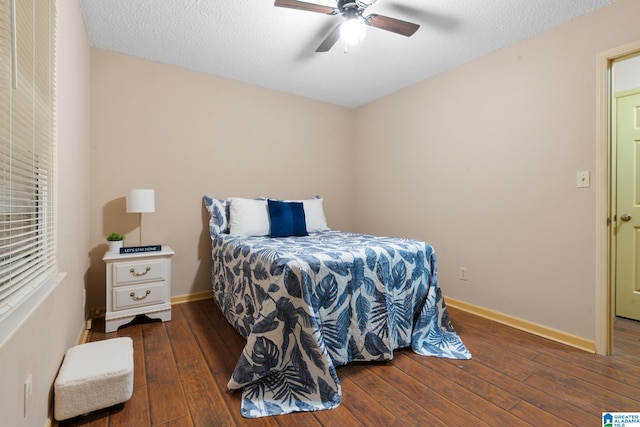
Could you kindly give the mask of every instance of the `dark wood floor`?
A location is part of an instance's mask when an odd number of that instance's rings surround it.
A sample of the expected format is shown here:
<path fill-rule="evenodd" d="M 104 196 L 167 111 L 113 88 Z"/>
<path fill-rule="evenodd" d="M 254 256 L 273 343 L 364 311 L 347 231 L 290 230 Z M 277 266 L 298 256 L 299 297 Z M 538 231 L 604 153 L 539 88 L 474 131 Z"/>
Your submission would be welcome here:
<path fill-rule="evenodd" d="M 473 355 L 473 359 L 466 361 L 450 360 L 419 356 L 408 350 L 398 351 L 391 362 L 349 365 L 337 369 L 343 391 L 343 404 L 334 410 L 244 420 L 240 414 L 240 393 L 226 393 L 226 385 L 243 346 L 243 339 L 225 322 L 212 299 L 173 305 L 172 322 L 128 326 L 115 333 L 90 332 L 89 340 L 93 341 L 120 336 L 133 337 L 135 362 L 133 398 L 124 404 L 64 422 L 60 426 L 122 426 L 145 427 L 262 425 L 267 426 L 376 426 L 418 425 L 423 426 L 564 426 L 600 426 L 602 411 L 640 411 L 640 327 L 636 321 L 615 319 L 615 355 L 610 357 L 597 356 L 513 329 L 458 310 L 449 309 L 454 326 Z"/>

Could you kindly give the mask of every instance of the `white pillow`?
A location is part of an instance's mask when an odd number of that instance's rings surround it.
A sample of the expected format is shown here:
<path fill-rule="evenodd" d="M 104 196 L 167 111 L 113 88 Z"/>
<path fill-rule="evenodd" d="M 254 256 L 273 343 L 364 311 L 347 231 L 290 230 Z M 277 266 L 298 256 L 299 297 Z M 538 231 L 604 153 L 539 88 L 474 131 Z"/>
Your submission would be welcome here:
<path fill-rule="evenodd" d="M 323 198 L 312 198 L 314 199 L 301 200 L 304 206 L 306 226 L 309 233 L 314 232 L 326 231 L 329 230 L 323 208 Z"/>
<path fill-rule="evenodd" d="M 237 198 L 230 198 L 229 225 L 229 234 L 235 236 L 241 236 L 245 237 L 254 236 L 264 236 L 270 234 L 270 226 L 267 202 L 266 200 L 261 200 Z"/>

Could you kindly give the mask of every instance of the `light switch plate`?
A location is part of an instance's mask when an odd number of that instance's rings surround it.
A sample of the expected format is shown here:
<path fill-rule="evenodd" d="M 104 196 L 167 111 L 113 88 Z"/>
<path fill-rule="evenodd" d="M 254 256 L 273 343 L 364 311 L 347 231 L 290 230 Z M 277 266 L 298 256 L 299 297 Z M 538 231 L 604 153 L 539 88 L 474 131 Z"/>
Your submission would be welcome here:
<path fill-rule="evenodd" d="M 590 187 L 590 172 L 588 171 L 578 171 L 577 174 L 577 187 L 580 188 L 586 188 Z"/>

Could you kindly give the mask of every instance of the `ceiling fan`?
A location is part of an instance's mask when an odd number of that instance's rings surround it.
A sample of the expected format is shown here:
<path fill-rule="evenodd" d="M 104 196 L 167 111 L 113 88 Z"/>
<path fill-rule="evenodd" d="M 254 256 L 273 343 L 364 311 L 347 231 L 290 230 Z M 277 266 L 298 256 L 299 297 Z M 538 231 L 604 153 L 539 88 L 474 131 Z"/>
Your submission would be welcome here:
<path fill-rule="evenodd" d="M 389 17 L 375 14 L 363 15 L 366 9 L 377 0 L 337 0 L 337 7 L 333 7 L 294 0 L 275 0 L 274 6 L 332 15 L 341 15 L 347 20 L 334 28 L 317 48 L 315 52 L 328 52 L 340 37 L 348 44 L 355 44 L 363 39 L 367 25 L 373 27 L 410 37 L 418 30 L 420 25 Z"/>

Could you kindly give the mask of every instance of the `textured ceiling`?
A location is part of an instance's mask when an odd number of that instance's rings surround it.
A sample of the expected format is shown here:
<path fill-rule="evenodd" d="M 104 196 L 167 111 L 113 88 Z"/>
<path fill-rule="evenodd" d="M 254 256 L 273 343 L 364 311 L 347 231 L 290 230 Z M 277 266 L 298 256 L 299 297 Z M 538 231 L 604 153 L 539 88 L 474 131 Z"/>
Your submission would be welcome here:
<path fill-rule="evenodd" d="M 379 0 L 367 9 L 365 15 L 374 13 L 417 23 L 421 28 L 410 38 L 368 26 L 365 41 L 345 51 L 341 40 L 327 53 L 315 53 L 315 49 L 343 17 L 275 7 L 272 0 L 80 0 L 91 46 L 119 52 L 342 106 L 357 107 L 498 49 L 529 37 L 612 3 L 617 0 Z M 308 0 L 313 3 L 336 7 L 333 0 Z"/>

